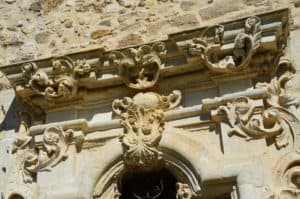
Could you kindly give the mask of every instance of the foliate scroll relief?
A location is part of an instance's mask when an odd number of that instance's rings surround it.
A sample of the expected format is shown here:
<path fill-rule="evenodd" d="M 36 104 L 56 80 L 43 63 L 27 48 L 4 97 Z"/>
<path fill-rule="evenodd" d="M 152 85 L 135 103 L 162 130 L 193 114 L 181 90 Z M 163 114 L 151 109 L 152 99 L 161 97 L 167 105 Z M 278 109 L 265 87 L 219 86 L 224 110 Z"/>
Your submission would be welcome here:
<path fill-rule="evenodd" d="M 274 194 L 273 194 L 268 198 L 271 199 L 282 199 L 280 198 L 289 199 L 296 199 L 300 198 L 300 166 L 296 165 L 287 170 L 282 177 L 281 182 L 281 188 L 277 188 Z"/>
<path fill-rule="evenodd" d="M 37 146 L 36 140 L 31 136 L 29 136 L 29 132 L 27 130 L 27 135 L 20 135 L 13 144 L 13 153 L 15 153 L 19 150 L 24 150 L 26 151 L 24 159 L 23 177 L 25 182 L 32 182 L 37 172 L 49 170 L 54 167 L 60 162 L 64 160 L 68 157 L 67 153 L 69 146 L 73 141 L 77 142 L 79 140 L 77 135 L 75 139 L 73 130 L 69 129 L 65 131 L 59 127 L 49 127 L 44 131 L 42 140 L 40 146 Z"/>
<path fill-rule="evenodd" d="M 153 86 L 157 82 L 161 68 L 165 67 L 164 66 L 162 59 L 166 53 L 165 44 L 161 42 L 158 42 L 151 45 L 144 45 L 136 49 L 135 48 L 131 48 L 121 51 L 115 51 L 110 53 L 109 56 L 110 63 L 116 67 L 120 76 L 126 85 L 132 88 L 137 89 L 145 89 Z"/>
<path fill-rule="evenodd" d="M 181 91 L 173 91 L 170 95 L 164 96 L 150 92 L 137 94 L 132 98 L 125 97 L 124 99 L 118 99 L 113 102 L 113 110 L 116 115 L 121 117 L 121 123 L 124 128 L 124 134 L 122 138 L 122 142 L 125 148 L 124 160 L 127 165 L 143 167 L 147 167 L 157 163 L 162 157 L 161 152 L 157 148 L 159 142 L 163 133 L 165 120 L 164 115 L 164 111 L 174 108 L 179 105 L 181 98 Z"/>
<path fill-rule="evenodd" d="M 221 54 L 224 43 L 223 39 L 224 35 L 224 27 L 221 25 L 217 26 L 215 30 L 215 36 L 213 41 L 209 41 L 209 40 L 203 37 L 195 38 L 188 48 L 188 53 L 194 56 L 200 56 L 201 59 L 210 70 L 216 72 L 232 72 L 244 69 L 248 66 L 250 62 L 252 57 L 256 50 L 260 46 L 261 40 L 261 32 L 262 34 L 261 25 L 261 19 L 255 16 L 247 19 L 245 23 L 245 27 L 243 31 L 236 35 L 234 42 L 234 46 L 232 51 L 229 56 L 228 54 L 224 56 Z"/>
<path fill-rule="evenodd" d="M 38 94 L 45 96 L 48 100 L 59 99 L 67 99 L 74 96 L 77 91 L 77 81 L 78 77 L 84 75 L 88 74 L 92 71 L 92 67 L 87 63 L 83 60 L 79 60 L 75 61 L 68 57 L 60 57 L 52 60 L 52 65 L 50 73 L 45 71 L 47 70 L 39 69 L 35 63 L 28 63 L 23 65 L 22 69 L 22 73 L 25 80 L 25 87 L 30 88 Z"/>
<path fill-rule="evenodd" d="M 270 84 L 266 83 L 260 83 L 256 85 L 256 87 L 265 88 L 268 92 L 266 99 L 254 100 L 247 97 L 238 97 L 231 102 L 230 102 L 225 106 L 221 106 L 213 113 L 213 117 L 221 114 L 225 114 L 230 127 L 228 134 L 229 136 L 236 135 L 246 138 L 248 140 L 266 138 L 274 138 L 277 148 L 281 148 L 286 146 L 289 144 L 289 140 L 294 138 L 295 131 L 292 123 L 297 121 L 297 119 L 290 110 L 289 107 L 299 106 L 299 101 L 294 97 L 287 95 L 285 91 L 286 84 L 291 78 L 291 73 L 286 73 L 278 79 L 275 77 Z"/>

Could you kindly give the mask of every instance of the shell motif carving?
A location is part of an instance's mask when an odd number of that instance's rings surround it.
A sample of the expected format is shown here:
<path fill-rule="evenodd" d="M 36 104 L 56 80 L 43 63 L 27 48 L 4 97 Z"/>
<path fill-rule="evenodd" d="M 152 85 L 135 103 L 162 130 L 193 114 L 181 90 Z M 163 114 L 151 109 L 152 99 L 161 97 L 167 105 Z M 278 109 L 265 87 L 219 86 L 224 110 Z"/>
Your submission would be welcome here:
<path fill-rule="evenodd" d="M 132 98 L 125 97 L 124 99 L 118 99 L 113 102 L 113 110 L 115 114 L 121 118 L 121 123 L 124 128 L 124 134 L 122 138 L 122 143 L 125 149 L 124 160 L 127 166 L 150 167 L 158 162 L 162 158 L 162 154 L 157 148 L 159 142 L 162 136 L 164 129 L 164 111 L 174 108 L 179 105 L 181 97 L 181 91 L 174 91 L 170 95 L 166 96 L 159 95 L 151 92 L 143 93 L 138 94 Z"/>

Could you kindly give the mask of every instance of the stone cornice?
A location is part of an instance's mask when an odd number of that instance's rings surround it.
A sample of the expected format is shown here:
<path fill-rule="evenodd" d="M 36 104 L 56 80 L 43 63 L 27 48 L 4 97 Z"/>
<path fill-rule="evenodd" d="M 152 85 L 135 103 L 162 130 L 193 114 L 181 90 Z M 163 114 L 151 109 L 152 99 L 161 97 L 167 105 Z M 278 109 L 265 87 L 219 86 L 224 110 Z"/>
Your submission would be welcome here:
<path fill-rule="evenodd" d="M 14 87 L 17 95 L 24 103 L 28 105 L 37 113 L 47 112 L 54 108 L 73 106 L 87 102 L 87 94 L 97 91 L 103 95 L 102 91 L 108 88 L 125 85 L 130 88 L 126 90 L 131 93 L 130 89 L 143 90 L 154 86 L 158 80 L 165 79 L 194 72 L 200 73 L 199 84 L 206 85 L 201 78 L 215 83 L 219 80 L 230 81 L 242 75 L 251 77 L 266 73 L 270 74 L 275 73 L 286 45 L 289 32 L 288 9 L 276 11 L 223 23 L 215 26 L 199 28 L 169 35 L 167 40 L 107 51 L 103 49 L 97 49 L 75 53 L 1 67 L 0 70 L 4 72 Z M 178 87 L 182 87 L 179 82 Z"/>

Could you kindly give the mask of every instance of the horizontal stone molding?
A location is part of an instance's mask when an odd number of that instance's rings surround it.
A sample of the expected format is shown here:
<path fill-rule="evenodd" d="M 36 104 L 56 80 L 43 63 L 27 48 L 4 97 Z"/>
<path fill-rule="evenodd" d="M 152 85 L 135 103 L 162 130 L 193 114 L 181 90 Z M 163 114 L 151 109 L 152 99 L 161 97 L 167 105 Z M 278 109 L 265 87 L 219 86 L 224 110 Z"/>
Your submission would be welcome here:
<path fill-rule="evenodd" d="M 182 108 L 171 110 L 165 112 L 165 120 L 169 121 L 191 117 L 197 116 L 203 113 L 208 113 L 211 109 L 216 108 L 221 105 L 233 100 L 234 99 L 241 96 L 246 96 L 254 99 L 267 97 L 267 90 L 263 88 L 258 88 L 256 89 L 250 90 L 224 95 L 224 96 L 211 99 L 206 99 L 202 100 L 202 104 L 194 106 Z M 105 131 L 113 129 L 121 128 L 120 119 L 114 119 L 105 121 L 101 120 L 99 121 L 97 120 L 89 121 L 85 119 L 77 119 L 75 120 L 71 120 L 67 121 L 44 124 L 30 127 L 30 135 L 34 136 L 40 134 L 47 128 L 53 126 L 60 126 L 65 129 L 71 128 L 76 129 L 81 129 L 85 134 L 92 133 L 96 131 Z"/>
<path fill-rule="evenodd" d="M 167 79 L 177 75 L 187 74 L 191 72 L 198 72 L 201 77 L 198 84 L 203 84 L 202 79 L 212 79 L 212 85 L 221 80 L 226 80 L 230 81 L 243 75 L 247 77 L 252 77 L 261 74 L 274 74 L 279 61 L 286 46 L 289 31 L 288 10 L 284 9 L 268 13 L 262 14 L 224 23 L 209 27 L 204 27 L 169 35 L 167 40 L 157 41 L 156 42 L 107 51 L 101 48 L 88 51 L 74 53 L 6 66 L 0 67 L 15 89 L 17 95 L 21 101 L 30 107 L 34 113 L 40 114 L 59 107 L 63 109 L 69 108 L 78 103 L 89 104 L 87 95 L 96 91 L 102 91 L 107 88 L 124 85 L 130 89 L 143 90 L 154 87 L 159 79 Z"/>

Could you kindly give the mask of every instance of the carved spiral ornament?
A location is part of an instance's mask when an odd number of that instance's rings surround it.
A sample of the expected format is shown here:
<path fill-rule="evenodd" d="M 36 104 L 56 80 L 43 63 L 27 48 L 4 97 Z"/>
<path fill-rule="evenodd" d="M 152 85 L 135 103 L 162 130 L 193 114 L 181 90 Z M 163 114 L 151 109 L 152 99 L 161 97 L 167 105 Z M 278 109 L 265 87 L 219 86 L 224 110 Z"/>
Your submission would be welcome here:
<path fill-rule="evenodd" d="M 243 31 L 236 35 L 234 42 L 234 46 L 231 54 L 224 57 L 220 59 L 219 54 L 224 43 L 223 38 L 224 32 L 224 28 L 222 25 L 216 26 L 215 33 L 215 43 L 209 43 L 204 37 L 194 38 L 192 44 L 191 42 L 188 48 L 188 53 L 194 56 L 199 56 L 201 60 L 203 60 L 208 69 L 214 72 L 224 73 L 233 72 L 239 71 L 245 69 L 249 64 L 252 57 L 256 50 L 260 45 L 261 41 L 261 37 L 262 31 L 260 26 L 261 22 L 260 18 L 255 16 L 248 18 L 245 22 L 245 27 Z"/>
<path fill-rule="evenodd" d="M 109 59 L 112 65 L 113 65 L 117 68 L 119 76 L 121 77 L 125 84 L 131 88 L 138 89 L 144 89 L 152 87 L 157 82 L 159 75 L 160 71 L 164 66 L 162 59 L 166 53 L 165 44 L 161 42 L 158 42 L 151 45 L 144 45 L 136 49 L 134 48 L 130 48 L 126 50 L 122 51 L 114 51 L 109 54 Z"/>

